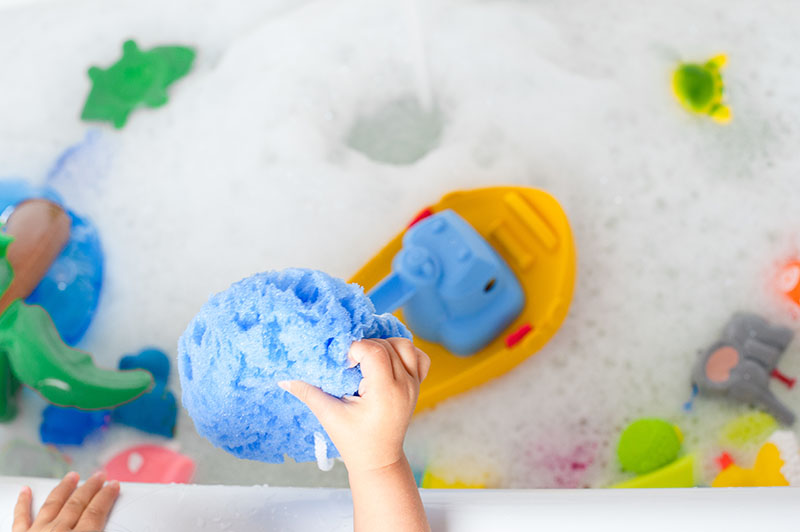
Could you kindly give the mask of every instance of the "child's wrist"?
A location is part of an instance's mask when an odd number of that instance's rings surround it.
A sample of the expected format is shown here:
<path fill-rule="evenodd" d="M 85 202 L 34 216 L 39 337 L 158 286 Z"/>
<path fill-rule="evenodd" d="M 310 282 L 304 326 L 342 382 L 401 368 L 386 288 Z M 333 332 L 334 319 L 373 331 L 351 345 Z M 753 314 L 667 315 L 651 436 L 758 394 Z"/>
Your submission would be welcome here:
<path fill-rule="evenodd" d="M 344 462 L 348 472 L 348 476 L 352 479 L 353 477 L 376 476 L 381 476 L 391 474 L 395 471 L 409 469 L 411 468 L 404 453 L 402 449 L 393 456 L 378 461 L 363 463 L 352 463 Z"/>

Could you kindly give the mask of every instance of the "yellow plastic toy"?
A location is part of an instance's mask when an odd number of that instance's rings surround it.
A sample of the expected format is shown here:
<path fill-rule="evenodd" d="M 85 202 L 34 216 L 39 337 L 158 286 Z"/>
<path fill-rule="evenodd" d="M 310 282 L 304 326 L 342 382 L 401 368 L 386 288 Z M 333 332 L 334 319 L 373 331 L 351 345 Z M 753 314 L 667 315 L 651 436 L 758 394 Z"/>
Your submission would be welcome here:
<path fill-rule="evenodd" d="M 696 486 L 695 477 L 695 465 L 696 459 L 695 455 L 690 454 L 679 459 L 666 466 L 649 473 L 612 486 L 612 488 L 687 488 Z"/>
<path fill-rule="evenodd" d="M 730 108 L 723 103 L 724 86 L 721 75 L 719 70 L 727 63 L 726 55 L 721 54 L 712 58 L 704 64 L 684 63 L 677 68 L 672 78 L 672 89 L 679 102 L 688 110 L 695 113 L 707 115 L 720 124 L 730 122 L 732 115 Z"/>
<path fill-rule="evenodd" d="M 784 464 L 778 447 L 774 443 L 768 442 L 762 446 L 757 456 L 753 468 L 746 469 L 734 464 L 721 471 L 712 483 L 712 487 L 753 487 L 790 486 L 788 481 L 780 471 Z"/>
<path fill-rule="evenodd" d="M 422 386 L 416 411 L 431 407 L 443 400 L 482 384 L 509 371 L 543 347 L 556 332 L 565 318 L 572 296 L 576 272 L 576 251 L 567 217 L 556 200 L 546 192 L 524 187 L 493 187 L 448 194 L 437 203 L 425 210 L 412 222 L 444 210 L 451 210 L 463 218 L 504 259 L 521 285 L 525 296 L 524 308 L 512 323 L 486 346 L 470 356 L 456 356 L 441 345 L 416 337 L 414 342 L 432 358 L 430 373 Z M 392 273 L 392 260 L 402 248 L 403 231 L 394 238 L 360 270 L 350 279 L 369 291 Z M 401 308 L 394 313 L 399 319 L 404 320 Z"/>
<path fill-rule="evenodd" d="M 712 487 L 761 487 L 784 486 L 800 486 L 800 444 L 795 434 L 789 430 L 777 430 L 770 436 L 768 441 L 760 448 L 753 467 L 749 469 L 744 468 L 732 463 L 725 466 L 712 483 Z"/>
<path fill-rule="evenodd" d="M 728 423 L 723 427 L 719 442 L 726 447 L 731 447 L 735 449 L 744 449 L 749 448 L 754 450 L 770 436 L 778 427 L 778 423 L 771 415 L 761 412 L 754 412 L 737 417 Z"/>
<path fill-rule="evenodd" d="M 480 483 L 465 483 L 460 480 L 450 481 L 436 475 L 429 470 L 426 470 L 422 479 L 421 485 L 420 487 L 427 489 L 485 489 L 487 485 Z"/>

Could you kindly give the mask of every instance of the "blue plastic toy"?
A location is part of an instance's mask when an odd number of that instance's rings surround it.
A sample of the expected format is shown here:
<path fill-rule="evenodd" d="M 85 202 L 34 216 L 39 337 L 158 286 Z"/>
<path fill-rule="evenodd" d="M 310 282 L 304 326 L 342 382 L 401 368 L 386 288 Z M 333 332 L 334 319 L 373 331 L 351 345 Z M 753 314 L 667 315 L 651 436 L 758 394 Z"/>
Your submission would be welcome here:
<path fill-rule="evenodd" d="M 378 313 L 391 312 L 402 306 L 405 321 L 414 334 L 432 342 L 442 343 L 453 354 L 470 355 L 485 347 L 516 318 L 523 309 L 525 298 L 521 285 L 507 264 L 487 242 L 462 218 L 452 210 L 444 210 L 421 221 L 409 229 L 403 237 L 403 248 L 395 257 L 392 264 L 392 274 L 387 277 L 368 294 Z"/>
<path fill-rule="evenodd" d="M 112 419 L 116 422 L 130 426 L 149 433 L 172 438 L 174 434 L 177 414 L 177 404 L 174 394 L 167 389 L 170 367 L 169 359 L 164 353 L 156 349 L 146 349 L 135 355 L 126 356 L 121 359 L 119 365 L 120 370 L 142 369 L 146 370 L 152 374 L 155 384 L 153 389 L 132 402 L 121 405 L 112 411 Z"/>
<path fill-rule="evenodd" d="M 43 412 L 43 418 L 40 428 L 41 441 L 46 444 L 63 445 L 81 445 L 89 434 L 102 427 L 106 427 L 110 422 L 109 410 L 103 410 L 87 411 L 69 407 L 61 407 L 50 404 Z"/>
<path fill-rule="evenodd" d="M 42 281 L 26 300 L 28 304 L 42 306 L 50 315 L 62 339 L 69 345 L 75 345 L 82 339 L 92 320 L 97 307 L 102 286 L 103 272 L 103 253 L 97 229 L 86 219 L 79 216 L 73 212 L 65 209 L 72 221 L 69 240 L 64 249 L 50 268 Z M 5 221 L 12 207 L 25 200 L 35 198 L 45 198 L 64 206 L 57 192 L 47 187 L 34 187 L 22 180 L 0 180 L 0 221 Z"/>

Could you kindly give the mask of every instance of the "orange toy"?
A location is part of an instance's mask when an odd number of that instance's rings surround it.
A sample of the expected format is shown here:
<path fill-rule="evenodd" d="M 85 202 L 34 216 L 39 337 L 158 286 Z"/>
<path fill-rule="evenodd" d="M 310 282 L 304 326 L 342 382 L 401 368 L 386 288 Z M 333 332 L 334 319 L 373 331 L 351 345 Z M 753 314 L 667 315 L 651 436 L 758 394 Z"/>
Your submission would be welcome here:
<path fill-rule="evenodd" d="M 781 294 L 795 304 L 800 306 L 800 260 L 792 260 L 785 265 L 781 270 L 778 276 L 777 283 L 777 287 Z"/>

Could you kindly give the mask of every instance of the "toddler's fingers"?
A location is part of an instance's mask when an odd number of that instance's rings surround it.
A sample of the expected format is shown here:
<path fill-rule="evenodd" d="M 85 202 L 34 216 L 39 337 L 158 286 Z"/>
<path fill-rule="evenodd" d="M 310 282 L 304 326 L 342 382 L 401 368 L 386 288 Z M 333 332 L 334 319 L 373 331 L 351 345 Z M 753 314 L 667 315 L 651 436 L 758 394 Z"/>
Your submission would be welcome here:
<path fill-rule="evenodd" d="M 362 374 L 365 379 L 374 380 L 380 384 L 389 384 L 394 378 L 394 370 L 390 354 L 386 346 L 375 340 L 362 340 L 351 344 L 350 353 L 351 358 L 360 364 Z"/>
<path fill-rule="evenodd" d="M 374 338 L 367 341 L 380 344 L 385 350 L 389 357 L 392 367 L 392 373 L 395 380 L 407 377 L 408 376 L 408 372 L 404 365 L 403 359 L 394 345 L 387 339 L 382 339 Z"/>
<path fill-rule="evenodd" d="M 307 406 L 324 426 L 327 420 L 336 409 L 342 405 L 341 400 L 323 391 L 319 388 L 300 380 L 278 381 L 278 386 L 290 393 Z"/>
<path fill-rule="evenodd" d="M 12 532 L 27 532 L 32 523 L 31 514 L 32 493 L 30 487 L 24 486 L 21 491 L 14 509 L 14 518 L 12 526 Z"/>
<path fill-rule="evenodd" d="M 419 376 L 420 382 L 424 381 L 428 374 L 431 366 L 431 360 L 428 354 L 415 347 L 418 357 Z"/>
<path fill-rule="evenodd" d="M 105 527 L 106 521 L 115 502 L 119 494 L 120 490 L 119 482 L 115 481 L 109 482 L 94 496 L 75 527 L 76 530 L 101 530 Z"/>
<path fill-rule="evenodd" d="M 62 480 L 50 493 L 34 521 L 34 524 L 47 524 L 54 520 L 64 505 L 64 504 L 75 489 L 79 481 L 79 475 L 74 472 L 69 472 Z"/>
<path fill-rule="evenodd" d="M 418 351 L 410 340 L 403 338 L 390 338 L 386 340 L 392 346 L 403 366 L 406 373 L 421 381 L 419 363 L 419 358 Z"/>
<path fill-rule="evenodd" d="M 57 518 L 59 522 L 69 528 L 74 527 L 94 496 L 99 492 L 102 487 L 105 480 L 105 472 L 97 472 L 88 479 L 83 485 L 73 492 L 59 513 Z"/>

